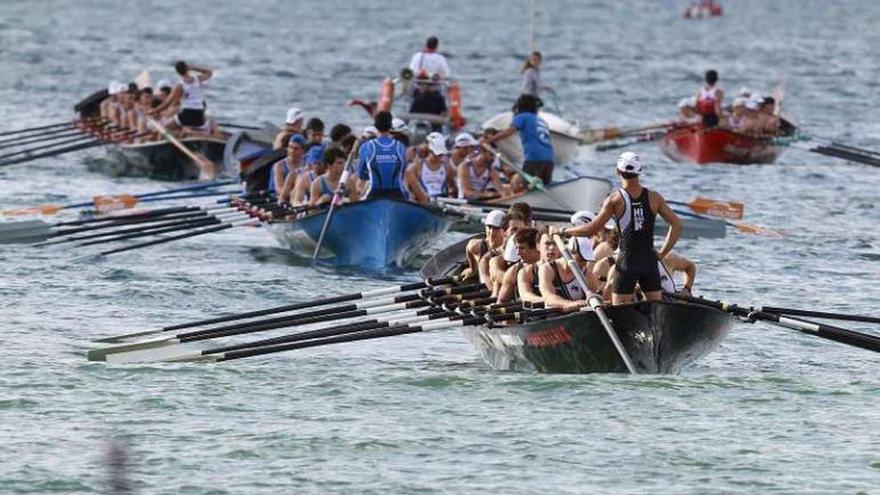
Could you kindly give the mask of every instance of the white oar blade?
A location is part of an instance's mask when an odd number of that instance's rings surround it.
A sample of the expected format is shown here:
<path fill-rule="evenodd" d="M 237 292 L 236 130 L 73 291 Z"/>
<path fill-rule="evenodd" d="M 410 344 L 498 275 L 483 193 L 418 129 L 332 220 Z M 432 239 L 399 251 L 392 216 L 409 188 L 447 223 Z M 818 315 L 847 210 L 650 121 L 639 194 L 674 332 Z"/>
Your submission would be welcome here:
<path fill-rule="evenodd" d="M 157 348 L 137 350 L 128 352 L 115 353 L 106 355 L 106 362 L 109 364 L 123 364 L 140 363 L 185 360 L 194 360 L 201 356 L 200 351 L 194 350 L 190 347 L 185 345 L 175 345 Z"/>
<path fill-rule="evenodd" d="M 116 346 L 93 349 L 88 352 L 87 357 L 89 361 L 109 361 L 109 356 L 111 355 L 151 349 L 155 349 L 172 346 L 178 344 L 178 340 L 171 337 L 160 337 L 160 338 L 136 342 L 128 344 L 124 344 Z"/>

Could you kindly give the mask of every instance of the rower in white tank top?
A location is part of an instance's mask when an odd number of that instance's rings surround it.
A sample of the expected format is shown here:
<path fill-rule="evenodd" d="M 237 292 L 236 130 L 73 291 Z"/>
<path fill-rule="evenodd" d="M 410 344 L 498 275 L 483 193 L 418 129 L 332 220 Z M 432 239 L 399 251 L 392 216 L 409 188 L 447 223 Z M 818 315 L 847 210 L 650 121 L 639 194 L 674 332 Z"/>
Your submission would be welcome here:
<path fill-rule="evenodd" d="M 186 78 L 181 78 L 181 83 L 183 91 L 180 108 L 184 109 L 203 110 L 207 107 L 203 96 L 202 81 L 197 77 L 190 77 Z M 190 82 L 186 80 L 190 78 Z"/>
<path fill-rule="evenodd" d="M 421 172 L 419 176 L 419 180 L 426 193 L 431 197 L 446 197 L 449 193 L 449 189 L 447 179 L 447 168 L 445 162 L 441 162 L 439 169 L 433 171 L 426 160 L 422 160 L 421 165 Z"/>
<path fill-rule="evenodd" d="M 485 171 L 479 176 L 475 174 L 473 160 L 470 157 L 461 164 L 462 167 L 467 167 L 468 176 L 470 181 L 472 192 L 485 192 L 491 182 L 491 167 L 487 167 Z M 459 199 L 466 199 L 462 188 L 460 182 L 458 183 Z"/>

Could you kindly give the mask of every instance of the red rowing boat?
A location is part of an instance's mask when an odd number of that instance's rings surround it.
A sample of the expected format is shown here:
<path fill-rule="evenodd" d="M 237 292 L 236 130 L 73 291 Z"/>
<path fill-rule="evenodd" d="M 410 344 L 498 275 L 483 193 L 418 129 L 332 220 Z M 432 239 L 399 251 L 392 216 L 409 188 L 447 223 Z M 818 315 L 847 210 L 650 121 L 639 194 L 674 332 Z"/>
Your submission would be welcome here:
<path fill-rule="evenodd" d="M 718 128 L 706 128 L 700 124 L 672 130 L 662 137 L 660 143 L 661 148 L 665 154 L 674 160 L 692 162 L 700 164 L 713 163 L 756 164 L 772 164 L 781 152 L 779 146 L 769 139 L 752 137 L 736 133 L 729 130 Z"/>

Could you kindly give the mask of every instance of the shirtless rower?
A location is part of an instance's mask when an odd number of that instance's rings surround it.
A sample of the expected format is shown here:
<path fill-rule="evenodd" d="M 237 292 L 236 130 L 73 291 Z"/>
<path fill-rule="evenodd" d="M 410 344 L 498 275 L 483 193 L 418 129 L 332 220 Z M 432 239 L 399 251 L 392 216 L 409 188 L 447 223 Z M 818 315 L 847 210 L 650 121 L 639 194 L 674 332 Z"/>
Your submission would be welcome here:
<path fill-rule="evenodd" d="M 638 155 L 632 152 L 624 152 L 619 156 L 616 166 L 616 173 L 620 177 L 623 187 L 609 196 L 605 201 L 600 212 L 589 224 L 561 229 L 560 233 L 577 236 L 591 236 L 600 231 L 609 219 L 614 219 L 620 232 L 619 248 L 620 254 L 616 265 L 617 277 L 613 288 L 612 305 L 632 302 L 636 283 L 640 285 L 648 301 L 659 301 L 662 295 L 657 259 L 662 259 L 671 252 L 681 233 L 681 221 L 659 193 L 644 188 L 638 181 L 644 167 Z M 655 218 L 658 213 L 670 226 L 659 254 L 654 249 L 653 240 Z"/>
<path fill-rule="evenodd" d="M 505 230 L 507 226 L 507 217 L 505 213 L 499 210 L 492 210 L 486 214 L 483 220 L 484 230 L 484 235 L 470 240 L 467 244 L 465 249 L 468 263 L 468 267 L 462 272 L 462 277 L 467 278 L 477 276 L 481 282 L 486 283 L 480 276 L 480 260 L 485 256 L 496 256 L 500 253 L 505 241 Z"/>
<path fill-rule="evenodd" d="M 445 197 L 453 196 L 455 189 L 455 171 L 449 163 L 447 150 L 444 136 L 439 133 L 429 133 L 426 138 L 429 152 L 427 159 L 417 159 L 408 167 L 406 178 L 409 189 L 413 190 L 416 183 L 425 191 L 430 198 Z"/>
<path fill-rule="evenodd" d="M 175 69 L 180 79 L 180 83 L 173 88 L 171 95 L 150 113 L 155 116 L 159 115 L 167 108 L 179 102 L 180 109 L 172 121 L 164 123 L 169 131 L 188 128 L 198 130 L 209 129 L 205 116 L 206 104 L 203 94 L 203 85 L 212 77 L 213 73 L 211 69 L 200 66 L 190 65 L 183 61 L 178 61 L 175 65 Z"/>
<path fill-rule="evenodd" d="M 502 191 L 503 187 L 498 173 L 493 166 L 495 159 L 494 153 L 490 149 L 480 148 L 478 153 L 471 155 L 460 164 L 457 174 L 458 199 L 485 199 L 499 196 L 498 192 L 489 191 L 489 184 L 493 185 L 497 191 Z"/>
<path fill-rule="evenodd" d="M 306 144 L 306 139 L 301 135 L 295 134 L 289 138 L 287 145 L 287 155 L 281 160 L 274 163 L 269 177 L 269 182 L 268 189 L 276 195 L 279 204 L 283 204 L 288 202 L 290 193 L 295 186 L 295 178 L 298 176 L 304 165 L 304 159 Z M 289 177 L 291 182 L 287 184 Z"/>
<path fill-rule="evenodd" d="M 335 192 L 339 186 L 345 168 L 347 156 L 342 150 L 337 147 L 329 147 L 323 154 L 323 161 L 327 171 L 311 183 L 310 200 L 310 204 L 314 206 L 330 202 L 333 198 Z M 347 196 L 354 187 L 354 177 L 349 177 L 348 182 L 343 189 Z"/>
<path fill-rule="evenodd" d="M 714 127 L 718 125 L 723 114 L 722 105 L 724 92 L 718 84 L 718 73 L 714 70 L 710 70 L 705 73 L 705 85 L 696 93 L 696 110 L 702 117 L 703 124 L 707 127 Z"/>

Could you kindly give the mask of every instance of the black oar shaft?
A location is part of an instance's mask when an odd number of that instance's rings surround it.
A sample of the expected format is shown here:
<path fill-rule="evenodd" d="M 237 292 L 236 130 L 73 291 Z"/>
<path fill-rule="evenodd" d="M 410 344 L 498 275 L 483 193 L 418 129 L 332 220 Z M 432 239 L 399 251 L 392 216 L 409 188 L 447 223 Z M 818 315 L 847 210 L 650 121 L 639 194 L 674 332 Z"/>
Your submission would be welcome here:
<path fill-rule="evenodd" d="M 74 124 L 68 121 L 69 122 L 64 122 L 53 124 L 34 127 L 16 130 L 0 132 L 0 136 L 4 136 L 20 134 L 36 131 L 67 126 L 73 126 Z"/>
<path fill-rule="evenodd" d="M 123 222 L 129 219 L 151 218 L 171 214 L 190 211 L 198 211 L 202 209 L 194 206 L 177 206 L 143 211 L 129 214 L 90 218 L 54 223 L 54 227 L 76 226 L 102 222 Z"/>
<path fill-rule="evenodd" d="M 221 220 L 213 216 L 209 216 L 202 219 L 192 220 L 188 220 L 181 222 L 174 222 L 178 225 L 161 226 L 137 232 L 78 243 L 77 246 L 86 246 L 113 242 L 137 238 L 157 235 L 185 230 L 189 230 L 221 223 Z"/>
<path fill-rule="evenodd" d="M 815 311 L 781 307 L 767 306 L 763 306 L 758 309 L 766 312 L 784 315 L 807 317 L 847 321 L 871 323 L 880 323 L 880 317 L 865 316 L 840 313 Z"/>
<path fill-rule="evenodd" d="M 52 231 L 51 238 L 70 236 L 81 233 L 98 231 L 108 229 L 116 229 L 111 232 L 106 232 L 99 234 L 95 234 L 95 236 L 109 235 L 120 233 L 128 229 L 118 229 L 116 228 L 124 226 L 143 224 L 150 224 L 158 222 L 166 222 L 203 217 L 208 213 L 204 211 L 189 211 L 179 213 L 157 216 L 153 216 L 127 219 L 124 221 L 99 224 L 92 224 L 88 226 Z M 46 243 L 50 244 L 62 241 L 79 240 L 83 240 L 92 237 L 84 236 L 76 236 Z"/>
<path fill-rule="evenodd" d="M 61 129 L 34 135 L 18 137 L 4 140 L 0 140 L 0 149 L 2 149 L 21 146 L 27 144 L 44 141 L 46 142 L 79 134 L 84 134 L 81 130 L 74 128 L 70 129 Z"/>
<path fill-rule="evenodd" d="M 429 281 L 422 281 L 403 285 L 391 288 L 379 289 L 372 291 L 367 291 L 296 303 L 271 308 L 200 320 L 179 324 L 164 326 L 162 331 L 171 331 L 237 320 L 245 319 L 298 310 L 365 299 L 426 288 L 432 286 L 453 283 L 457 281 L 457 277 L 443 277 L 445 278 Z"/>

